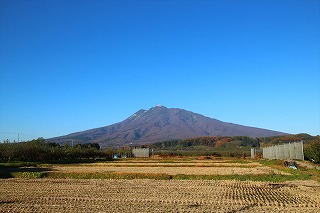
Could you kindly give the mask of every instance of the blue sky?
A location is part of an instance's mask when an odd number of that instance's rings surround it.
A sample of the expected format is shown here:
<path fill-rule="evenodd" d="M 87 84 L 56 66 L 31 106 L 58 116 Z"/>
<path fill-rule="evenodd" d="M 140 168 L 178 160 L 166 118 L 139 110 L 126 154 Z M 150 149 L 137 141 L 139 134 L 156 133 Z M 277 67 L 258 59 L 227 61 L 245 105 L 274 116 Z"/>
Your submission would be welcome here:
<path fill-rule="evenodd" d="M 148 109 L 158 104 L 164 105 L 170 108 L 181 108 L 224 121 L 285 132 L 294 134 L 299 133 L 320 134 L 320 0 L 266 0 L 211 0 L 190 1 L 166 0 L 150 1 L 136 0 L 127 1 L 87 0 L 0 0 L 0 140 L 8 139 L 17 141 L 17 134 L 8 133 L 20 133 L 20 140 L 27 140 L 38 137 L 48 138 L 112 124 L 123 120 L 140 109 Z"/>

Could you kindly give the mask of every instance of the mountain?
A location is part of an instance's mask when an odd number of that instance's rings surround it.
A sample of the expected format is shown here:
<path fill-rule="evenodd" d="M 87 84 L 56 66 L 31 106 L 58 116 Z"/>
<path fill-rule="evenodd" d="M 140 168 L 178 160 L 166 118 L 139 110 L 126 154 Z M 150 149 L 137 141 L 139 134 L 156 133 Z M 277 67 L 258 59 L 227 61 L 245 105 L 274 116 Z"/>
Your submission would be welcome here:
<path fill-rule="evenodd" d="M 51 142 L 62 143 L 69 143 L 73 141 L 75 143 L 99 143 L 101 147 L 131 145 L 153 143 L 167 140 L 178 139 L 206 136 L 238 136 L 263 137 L 285 135 L 286 133 L 251 127 L 224 122 L 182 109 L 174 108 L 168 108 L 164 106 L 158 105 L 147 110 L 141 109 L 123 121 L 107 126 L 74 133 L 68 135 L 47 139 Z"/>

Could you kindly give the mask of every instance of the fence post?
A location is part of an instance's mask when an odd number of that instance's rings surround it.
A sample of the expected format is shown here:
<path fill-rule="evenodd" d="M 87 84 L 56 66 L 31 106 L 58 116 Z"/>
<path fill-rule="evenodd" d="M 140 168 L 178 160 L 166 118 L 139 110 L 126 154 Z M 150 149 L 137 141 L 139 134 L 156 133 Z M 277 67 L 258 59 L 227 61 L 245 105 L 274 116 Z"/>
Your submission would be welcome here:
<path fill-rule="evenodd" d="M 254 159 L 255 155 L 255 149 L 253 148 L 251 148 L 251 159 Z"/>
<path fill-rule="evenodd" d="M 304 142 L 302 140 L 301 143 L 302 149 L 301 147 L 302 153 L 302 160 L 304 160 Z"/>

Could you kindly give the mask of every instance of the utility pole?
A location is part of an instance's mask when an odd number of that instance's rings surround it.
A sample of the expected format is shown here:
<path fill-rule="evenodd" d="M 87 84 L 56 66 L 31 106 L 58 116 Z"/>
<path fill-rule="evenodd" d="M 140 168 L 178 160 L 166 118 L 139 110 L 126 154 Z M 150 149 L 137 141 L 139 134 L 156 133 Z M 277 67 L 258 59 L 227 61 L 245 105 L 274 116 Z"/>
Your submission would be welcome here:
<path fill-rule="evenodd" d="M 17 142 L 20 142 L 20 134 L 25 135 L 25 134 L 17 132 L 4 132 L 0 131 L 0 134 L 5 133 L 3 134 L 8 134 L 17 135 L 17 140 L 18 138 Z M 14 141 L 15 143 L 15 138 Z"/>

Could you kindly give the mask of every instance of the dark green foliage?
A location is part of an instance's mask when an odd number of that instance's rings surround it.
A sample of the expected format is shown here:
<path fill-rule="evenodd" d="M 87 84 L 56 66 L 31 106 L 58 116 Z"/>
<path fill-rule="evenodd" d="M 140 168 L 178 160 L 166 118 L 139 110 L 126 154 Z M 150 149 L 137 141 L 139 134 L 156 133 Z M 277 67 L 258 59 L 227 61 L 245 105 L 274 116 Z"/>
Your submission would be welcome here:
<path fill-rule="evenodd" d="M 305 145 L 304 146 L 304 151 L 305 157 L 306 159 L 319 164 L 320 162 L 320 139 L 316 140 L 314 140 L 309 143 Z"/>
<path fill-rule="evenodd" d="M 259 146 L 259 140 L 257 139 L 244 136 L 237 136 L 235 137 L 205 137 L 193 138 L 178 140 L 173 140 L 155 143 L 156 144 L 152 144 L 152 147 L 156 149 L 181 149 L 196 146 L 214 147 L 216 148 L 220 147 L 225 148 L 229 148 L 250 147 L 255 147 Z"/>
<path fill-rule="evenodd" d="M 0 161 L 7 162 L 13 161 L 36 162 L 49 162 L 78 161 L 84 159 L 89 159 L 104 158 L 111 159 L 113 153 L 110 152 L 110 150 L 100 150 L 100 146 L 97 143 L 79 144 L 73 147 L 67 146 L 61 146 L 55 143 L 47 143 L 43 138 L 39 138 L 28 142 L 14 143 L 0 143 Z"/>
<path fill-rule="evenodd" d="M 238 136 L 236 137 L 206 137 L 192 138 L 180 140 L 173 140 L 156 143 L 151 146 L 155 150 L 154 154 L 165 155 L 172 155 L 195 156 L 203 155 L 210 156 L 235 157 L 245 157 L 250 156 L 250 147 L 255 147 L 260 145 L 258 139 L 248 137 L 244 136 Z"/>
<path fill-rule="evenodd" d="M 250 155 L 250 148 L 234 149 L 219 148 L 215 148 L 208 150 L 204 150 L 203 148 L 195 147 L 193 148 L 195 149 L 188 148 L 190 149 L 180 150 L 155 150 L 154 153 L 155 155 L 168 156 L 206 156 L 225 157 L 235 157 L 239 158 L 244 157 L 249 157 Z"/>

